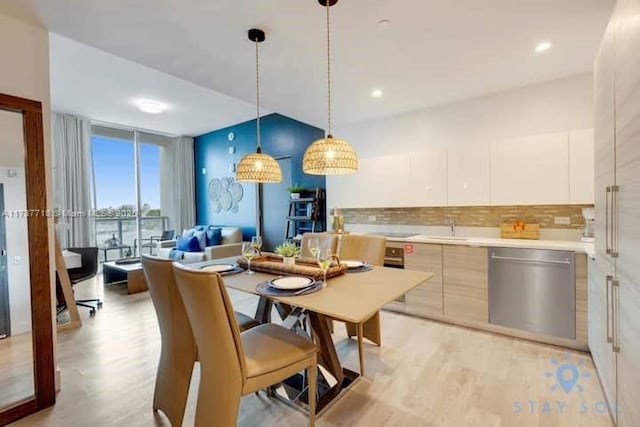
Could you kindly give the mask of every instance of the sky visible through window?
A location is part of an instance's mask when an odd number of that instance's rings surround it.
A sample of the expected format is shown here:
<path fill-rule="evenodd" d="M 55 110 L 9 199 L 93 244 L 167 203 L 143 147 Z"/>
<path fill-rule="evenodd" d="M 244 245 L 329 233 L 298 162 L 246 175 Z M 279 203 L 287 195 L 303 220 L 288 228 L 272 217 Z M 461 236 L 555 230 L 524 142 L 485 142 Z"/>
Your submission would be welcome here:
<path fill-rule="evenodd" d="M 98 209 L 107 208 L 116 208 L 125 205 L 136 205 L 135 187 L 134 145 L 132 141 L 96 136 L 92 136 L 92 153 L 96 191 L 96 204 Z M 153 209 L 160 209 L 160 146 L 142 143 L 140 147 L 141 174 L 141 200 L 143 207 L 146 203 Z"/>

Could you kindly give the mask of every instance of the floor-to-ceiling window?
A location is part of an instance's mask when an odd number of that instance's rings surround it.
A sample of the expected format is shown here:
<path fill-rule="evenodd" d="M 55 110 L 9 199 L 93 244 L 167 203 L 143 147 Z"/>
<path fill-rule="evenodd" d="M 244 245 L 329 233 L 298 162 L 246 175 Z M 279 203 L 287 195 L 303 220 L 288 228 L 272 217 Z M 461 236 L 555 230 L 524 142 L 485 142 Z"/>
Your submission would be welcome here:
<path fill-rule="evenodd" d="M 111 259 L 130 254 L 134 255 L 143 252 L 152 252 L 156 240 L 168 227 L 169 219 L 161 207 L 161 152 L 171 145 L 172 139 L 168 137 L 140 131 L 93 125 L 92 130 L 92 152 L 95 193 L 95 204 L 98 214 L 96 221 L 96 238 L 98 245 L 109 250 L 101 252 L 101 257 Z"/>

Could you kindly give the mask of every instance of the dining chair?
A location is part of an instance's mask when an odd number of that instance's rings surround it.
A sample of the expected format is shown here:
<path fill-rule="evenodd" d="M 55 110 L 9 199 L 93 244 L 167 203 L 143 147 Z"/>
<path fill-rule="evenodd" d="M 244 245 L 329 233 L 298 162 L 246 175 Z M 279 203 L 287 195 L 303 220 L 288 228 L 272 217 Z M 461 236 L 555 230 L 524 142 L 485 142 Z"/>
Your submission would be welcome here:
<path fill-rule="evenodd" d="M 234 315 L 233 308 L 222 278 L 218 274 L 192 269 L 185 265 L 173 263 L 176 282 L 190 321 L 200 357 L 201 373 L 195 419 L 195 427 L 215 426 L 224 427 L 236 426 L 240 397 L 278 383 L 306 369 L 308 382 L 309 422 L 313 427 L 315 420 L 317 363 L 317 348 L 314 343 L 278 325 L 272 324 L 262 324 L 241 333 Z"/>
<path fill-rule="evenodd" d="M 320 248 L 330 249 L 332 254 L 337 253 L 338 240 L 338 236 L 334 234 L 326 233 L 314 233 L 310 232 L 302 235 L 301 246 L 301 251 L 300 253 L 302 257 L 313 257 L 308 247 L 308 243 L 311 238 L 318 238 Z"/>
<path fill-rule="evenodd" d="M 341 237 L 340 259 L 347 260 L 361 260 L 375 266 L 383 266 L 385 253 L 386 242 L 386 238 L 382 236 L 346 234 Z M 380 313 L 379 311 L 363 323 L 355 323 L 345 322 L 347 333 L 350 338 L 356 335 L 358 343 L 360 370 L 361 375 L 364 375 L 364 364 L 363 341 L 365 337 L 379 346 L 381 345 L 381 334 Z M 363 278 L 367 278 L 364 274 Z"/>
<path fill-rule="evenodd" d="M 197 350 L 190 323 L 181 297 L 176 285 L 173 273 L 172 260 L 153 256 L 143 255 L 142 260 L 142 266 L 158 321 L 161 337 L 161 352 L 156 379 L 153 404 L 153 409 L 162 411 L 170 421 L 172 426 L 181 426 L 187 401 L 193 366 L 198 357 Z M 241 313 L 234 313 L 241 330 L 245 330 L 258 324 L 255 320 Z"/>

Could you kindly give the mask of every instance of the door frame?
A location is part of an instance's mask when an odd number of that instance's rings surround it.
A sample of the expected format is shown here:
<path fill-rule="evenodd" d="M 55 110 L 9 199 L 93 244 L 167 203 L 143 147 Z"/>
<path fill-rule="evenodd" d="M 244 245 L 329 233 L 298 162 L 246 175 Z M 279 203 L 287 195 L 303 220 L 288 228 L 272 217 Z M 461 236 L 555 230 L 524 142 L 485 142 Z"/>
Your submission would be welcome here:
<path fill-rule="evenodd" d="M 5 268 L 5 273 L 0 273 L 0 297 L 1 295 L 0 304 L 4 304 L 4 310 L 1 312 L 5 315 L 0 318 L 0 322 L 4 322 L 7 328 L 6 333 L 6 337 L 11 337 L 11 322 L 9 298 L 8 283 L 8 272 Z M 4 184 L 0 183 L 0 212 L 4 212 L 5 208 L 4 199 Z M 6 222 L 4 216 L 0 216 L 0 229 L 4 230 L 4 246 L 5 246 L 4 250 L 6 251 Z M 0 241 L 0 252 L 3 247 L 1 238 Z M 6 280 L 3 281 L 2 276 L 6 276 Z M 2 257 L 1 253 L 0 257 Z"/>
<path fill-rule="evenodd" d="M 27 217 L 30 282 L 31 312 L 33 348 L 34 386 L 34 396 L 0 412 L 0 425 L 5 425 L 55 404 L 55 379 L 52 298 L 52 279 L 49 256 L 49 222 L 51 218 L 47 215 L 46 170 L 43 123 L 43 111 L 41 102 L 0 93 L 0 109 L 22 114 L 25 162 Z"/>

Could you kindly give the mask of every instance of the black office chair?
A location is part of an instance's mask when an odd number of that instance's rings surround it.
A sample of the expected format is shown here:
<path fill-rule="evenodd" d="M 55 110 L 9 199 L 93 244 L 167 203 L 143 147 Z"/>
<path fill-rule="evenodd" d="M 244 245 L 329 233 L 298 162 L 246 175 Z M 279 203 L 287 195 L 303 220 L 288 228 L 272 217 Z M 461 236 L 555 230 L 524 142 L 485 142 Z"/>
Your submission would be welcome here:
<path fill-rule="evenodd" d="M 144 248 L 149 248 L 150 255 L 153 255 L 153 250 L 156 246 L 156 242 L 168 240 L 173 240 L 175 236 L 175 230 L 164 230 L 161 236 L 151 236 L 148 238 L 141 238 L 141 253 Z M 137 237 L 134 241 L 134 256 L 138 255 L 137 254 Z M 147 243 L 144 242 L 147 241 Z"/>
<path fill-rule="evenodd" d="M 67 269 L 72 286 L 74 286 L 78 283 L 92 278 L 96 276 L 98 269 L 98 247 L 86 247 L 84 248 L 68 248 L 67 250 L 81 255 L 81 266 L 80 268 Z M 96 310 L 102 308 L 103 302 L 99 299 L 95 299 L 86 299 L 76 300 L 76 305 L 88 308 L 90 309 L 90 315 L 94 317 Z M 66 303 L 57 308 L 57 314 L 59 314 L 67 308 Z M 59 280 L 57 276 L 55 280 Z"/>

